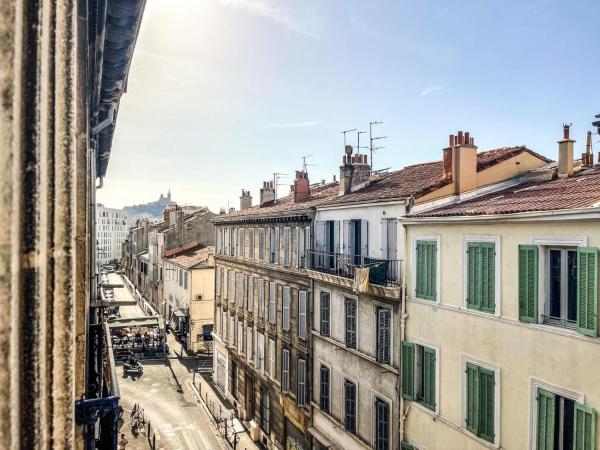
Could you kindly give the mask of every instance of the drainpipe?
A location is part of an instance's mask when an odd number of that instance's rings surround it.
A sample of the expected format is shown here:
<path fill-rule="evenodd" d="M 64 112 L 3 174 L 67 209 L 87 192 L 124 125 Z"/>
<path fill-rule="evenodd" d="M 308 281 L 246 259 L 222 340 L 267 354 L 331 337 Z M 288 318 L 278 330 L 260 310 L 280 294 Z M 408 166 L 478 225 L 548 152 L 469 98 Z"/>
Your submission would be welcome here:
<path fill-rule="evenodd" d="M 404 247 L 404 263 L 402 267 L 401 301 L 400 339 L 400 356 L 402 359 L 402 344 L 405 340 L 406 321 L 409 315 L 406 312 L 406 296 L 407 292 L 406 287 L 406 281 L 407 271 L 406 267 L 408 259 L 410 243 L 407 242 L 407 233 L 406 226 L 402 224 L 402 228 Z M 404 412 L 404 400 L 402 394 L 402 362 L 401 360 L 399 371 L 400 374 L 398 383 L 400 396 L 399 402 L 400 406 L 399 429 L 399 447 L 404 440 L 404 423 L 408 414 L 408 409 Z M 409 213 L 410 207 L 413 203 L 413 198 L 411 197 L 405 206 L 405 215 Z"/>

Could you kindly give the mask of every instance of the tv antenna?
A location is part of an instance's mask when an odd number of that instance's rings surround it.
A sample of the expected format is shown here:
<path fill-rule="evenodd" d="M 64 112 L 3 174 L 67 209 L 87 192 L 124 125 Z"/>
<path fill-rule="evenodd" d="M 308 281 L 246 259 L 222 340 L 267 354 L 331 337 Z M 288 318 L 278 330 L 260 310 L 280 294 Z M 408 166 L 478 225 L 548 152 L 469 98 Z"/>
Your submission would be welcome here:
<path fill-rule="evenodd" d="M 350 132 L 356 131 L 356 129 L 350 129 L 340 132 L 343 134 L 344 138 L 344 150 L 347 144 L 346 138 L 346 134 Z"/>
<path fill-rule="evenodd" d="M 290 176 L 288 175 L 290 174 L 274 172 L 273 175 L 274 194 L 275 200 L 277 200 L 277 196 L 278 186 L 282 186 L 286 184 L 283 183 L 279 183 L 279 182 L 282 178 L 286 178 Z"/>
<path fill-rule="evenodd" d="M 360 135 L 366 133 L 366 131 L 358 131 L 357 134 L 357 153 L 360 153 L 360 149 L 363 148 L 369 148 L 365 146 L 360 146 Z"/>
<path fill-rule="evenodd" d="M 374 146 L 374 141 L 387 138 L 387 136 L 381 136 L 373 137 L 373 135 L 372 131 L 373 125 L 380 125 L 384 123 L 381 121 L 373 121 L 375 122 L 370 122 L 369 126 L 370 144 L 369 146 L 370 150 L 370 164 L 372 169 L 374 167 L 373 162 L 373 153 L 378 150 L 381 149 L 385 148 L 385 146 Z"/>
<path fill-rule="evenodd" d="M 314 155 L 304 155 L 306 156 L 302 156 L 301 158 L 303 162 L 303 171 L 306 172 L 307 172 L 307 167 L 311 166 L 315 166 L 318 164 L 309 164 L 306 162 L 307 158 L 309 158 L 313 156 Z"/>

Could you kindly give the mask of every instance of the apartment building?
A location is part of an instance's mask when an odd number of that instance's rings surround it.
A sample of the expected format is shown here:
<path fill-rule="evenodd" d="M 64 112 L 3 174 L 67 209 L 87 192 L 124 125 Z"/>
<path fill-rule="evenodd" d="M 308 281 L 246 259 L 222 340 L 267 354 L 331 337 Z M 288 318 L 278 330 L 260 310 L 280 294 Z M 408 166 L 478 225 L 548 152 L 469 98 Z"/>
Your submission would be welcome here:
<path fill-rule="evenodd" d="M 127 216 L 122 209 L 112 208 L 108 208 L 101 204 L 96 204 L 96 261 L 98 265 L 115 264 L 119 262 L 121 258 L 122 243 L 127 239 L 128 230 L 127 221 Z"/>
<path fill-rule="evenodd" d="M 186 348 L 195 352 L 206 349 L 206 343 L 210 341 L 213 323 L 215 270 L 214 257 L 214 247 L 202 247 L 198 246 L 163 260 L 164 274 L 164 281 L 163 294 L 167 300 L 167 317 L 170 321 L 172 328 Z"/>
<path fill-rule="evenodd" d="M 462 450 L 495 448 L 544 450 L 557 449 L 591 450 L 599 446 L 596 412 L 600 407 L 600 340 L 598 336 L 598 249 L 600 245 L 600 165 L 592 165 L 591 153 L 584 154 L 581 162 L 573 162 L 574 143 L 567 127 L 560 141 L 558 163 L 529 173 L 516 184 L 446 205 L 423 204 L 401 221 L 406 227 L 406 297 L 402 335 L 402 385 L 403 405 L 401 426 L 404 449 L 427 449 Z"/>
<path fill-rule="evenodd" d="M 313 281 L 312 378 L 312 426 L 309 430 L 315 441 L 315 448 L 374 449 L 394 449 L 399 447 L 401 342 L 403 263 L 405 248 L 405 232 L 399 220 L 420 204 L 439 203 L 484 192 L 497 182 L 513 182 L 525 171 L 547 165 L 549 160 L 523 146 L 502 148 L 478 153 L 472 137 L 467 133 L 451 136 L 450 146 L 442 151 L 443 160 L 411 166 L 389 173 L 373 173 L 365 155 L 353 155 L 351 147 L 346 148 L 340 172 L 339 190 L 335 198 L 317 207 L 314 228 L 314 244 L 308 274 Z"/>
<path fill-rule="evenodd" d="M 311 296 L 310 281 L 306 273 L 306 250 L 310 249 L 315 207 L 337 195 L 337 182 L 310 186 L 306 172 L 297 172 L 291 194 L 276 200 L 273 182 L 265 182 L 261 190 L 259 205 L 252 207 L 248 191 L 242 193 L 241 210 L 220 215 L 214 218 L 216 229 L 216 284 L 214 346 L 214 378 L 217 385 L 236 408 L 238 415 L 253 438 L 268 448 L 309 449 L 311 364 L 310 349 L 311 316 L 310 312 Z"/>

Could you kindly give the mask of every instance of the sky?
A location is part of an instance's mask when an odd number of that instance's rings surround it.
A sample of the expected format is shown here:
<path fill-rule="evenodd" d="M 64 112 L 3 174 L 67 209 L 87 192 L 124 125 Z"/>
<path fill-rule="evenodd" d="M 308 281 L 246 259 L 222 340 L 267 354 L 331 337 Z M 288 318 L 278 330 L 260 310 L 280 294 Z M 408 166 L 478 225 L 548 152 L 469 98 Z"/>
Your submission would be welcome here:
<path fill-rule="evenodd" d="M 555 160 L 563 123 L 571 123 L 577 156 L 584 149 L 585 134 L 600 109 L 600 10 L 595 0 L 278 0 L 148 0 L 130 72 L 127 91 L 121 101 L 107 175 L 97 200 L 112 208 L 152 201 L 170 189 L 176 203 L 207 206 L 216 212 L 222 207 L 239 207 L 240 189 L 249 189 L 256 203 L 263 180 L 272 180 L 275 172 L 288 175 L 281 178 L 280 194 L 288 193 L 296 170 L 302 169 L 302 156 L 307 156 L 310 183 L 339 174 L 344 142 L 341 130 L 361 129 L 361 146 L 368 145 L 369 122 L 382 121 L 374 127 L 374 136 L 388 136 L 375 142 L 386 147 L 374 152 L 374 169 L 398 169 L 406 165 L 440 159 L 449 134 L 469 130 L 480 150 L 523 144 Z M 356 146 L 356 132 L 346 134 L 348 143 Z"/>

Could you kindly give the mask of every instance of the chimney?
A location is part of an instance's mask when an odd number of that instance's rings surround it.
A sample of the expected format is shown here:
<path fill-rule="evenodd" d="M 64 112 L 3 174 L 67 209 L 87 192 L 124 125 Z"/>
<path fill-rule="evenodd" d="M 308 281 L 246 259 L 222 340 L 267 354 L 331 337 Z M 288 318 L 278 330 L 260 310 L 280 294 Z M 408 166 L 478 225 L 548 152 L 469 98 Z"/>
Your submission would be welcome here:
<path fill-rule="evenodd" d="M 294 181 L 293 189 L 294 197 L 294 202 L 296 203 L 304 201 L 310 198 L 310 189 L 309 184 L 308 175 L 306 171 L 296 171 L 296 177 Z"/>
<path fill-rule="evenodd" d="M 574 140 L 570 139 L 570 128 L 571 124 L 563 124 L 563 139 L 556 142 L 559 144 L 558 167 L 558 178 L 565 178 L 571 176 L 573 172 L 573 158 Z"/>
<path fill-rule="evenodd" d="M 272 180 L 263 182 L 263 186 L 260 190 L 260 207 L 275 200 L 275 192 Z"/>
<path fill-rule="evenodd" d="M 229 209 L 229 213 L 231 213 L 235 212 L 235 207 L 230 207 Z"/>
<path fill-rule="evenodd" d="M 593 164 L 592 140 L 592 132 L 588 130 L 586 137 L 586 142 L 585 153 L 582 154 L 582 158 L 581 158 L 583 167 L 584 166 L 592 166 Z"/>
<path fill-rule="evenodd" d="M 472 190 L 478 187 L 477 178 L 477 147 L 474 143 L 474 139 L 469 132 L 458 131 L 457 135 L 449 135 L 449 146 L 443 150 L 443 171 L 442 175 L 443 179 L 452 181 L 454 184 L 454 192 L 458 194 Z"/>
<path fill-rule="evenodd" d="M 250 208 L 252 205 L 252 198 L 249 191 L 242 189 L 242 193 L 240 197 L 240 210 L 244 210 Z"/>
<path fill-rule="evenodd" d="M 345 152 L 343 158 L 343 164 L 340 168 L 340 181 L 338 194 L 339 196 L 353 192 L 362 188 L 368 185 L 370 178 L 371 168 L 368 162 L 367 155 L 363 155 L 359 154 L 355 155 L 352 154 L 353 150 L 352 146 L 348 145 L 345 148 Z"/>

